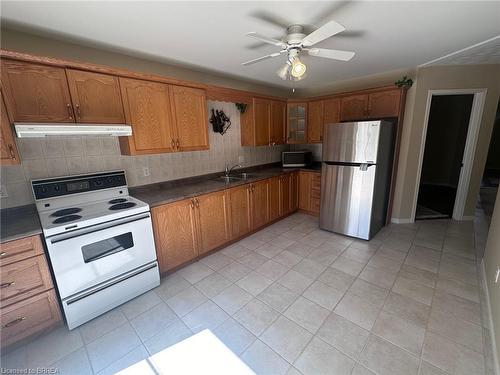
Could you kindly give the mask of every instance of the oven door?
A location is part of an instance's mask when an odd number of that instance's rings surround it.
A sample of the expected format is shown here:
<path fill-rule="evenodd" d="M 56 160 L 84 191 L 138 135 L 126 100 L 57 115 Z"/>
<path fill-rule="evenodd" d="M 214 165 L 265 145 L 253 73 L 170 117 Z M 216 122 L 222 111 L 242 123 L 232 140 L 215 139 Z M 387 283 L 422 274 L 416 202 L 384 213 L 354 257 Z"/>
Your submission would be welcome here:
<path fill-rule="evenodd" d="M 47 238 L 47 247 L 61 298 L 64 299 L 77 293 L 138 268 L 148 263 L 156 260 L 156 254 L 151 221 L 149 212 L 119 219 Z"/>

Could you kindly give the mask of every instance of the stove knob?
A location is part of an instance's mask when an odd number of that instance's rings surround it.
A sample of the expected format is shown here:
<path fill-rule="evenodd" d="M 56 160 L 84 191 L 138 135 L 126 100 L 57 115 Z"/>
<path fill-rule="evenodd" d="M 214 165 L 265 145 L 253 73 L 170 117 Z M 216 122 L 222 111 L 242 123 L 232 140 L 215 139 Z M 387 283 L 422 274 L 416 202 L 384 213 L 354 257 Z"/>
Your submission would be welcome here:
<path fill-rule="evenodd" d="M 59 191 L 60 189 L 60 188 L 57 184 L 54 188 L 55 191 Z"/>
<path fill-rule="evenodd" d="M 102 185 L 102 181 L 101 180 L 97 180 L 96 183 L 97 186 L 101 186 Z"/>
<path fill-rule="evenodd" d="M 42 193 L 47 193 L 47 190 L 44 186 L 41 190 Z"/>

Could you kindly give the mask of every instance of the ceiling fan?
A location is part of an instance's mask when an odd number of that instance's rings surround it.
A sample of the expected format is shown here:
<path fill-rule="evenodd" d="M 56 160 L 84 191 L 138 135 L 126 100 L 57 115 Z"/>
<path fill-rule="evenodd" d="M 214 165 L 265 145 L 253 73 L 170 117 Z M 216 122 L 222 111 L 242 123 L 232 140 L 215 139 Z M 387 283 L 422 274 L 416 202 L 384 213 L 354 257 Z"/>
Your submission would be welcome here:
<path fill-rule="evenodd" d="M 334 21 L 330 21 L 308 35 L 304 34 L 304 25 L 292 25 L 287 27 L 287 35 L 281 40 L 267 37 L 256 32 L 250 32 L 244 35 L 281 48 L 280 52 L 277 52 L 244 62 L 242 65 L 249 65 L 271 58 L 277 57 L 283 54 L 287 53 L 287 59 L 284 65 L 278 69 L 276 73 L 281 79 L 297 81 L 305 78 L 306 66 L 300 59 L 299 55 L 304 52 L 311 56 L 321 57 L 335 60 L 348 61 L 354 57 L 355 53 L 350 51 L 335 50 L 331 49 L 314 48 L 313 46 L 322 41 L 344 31 L 345 27 Z"/>

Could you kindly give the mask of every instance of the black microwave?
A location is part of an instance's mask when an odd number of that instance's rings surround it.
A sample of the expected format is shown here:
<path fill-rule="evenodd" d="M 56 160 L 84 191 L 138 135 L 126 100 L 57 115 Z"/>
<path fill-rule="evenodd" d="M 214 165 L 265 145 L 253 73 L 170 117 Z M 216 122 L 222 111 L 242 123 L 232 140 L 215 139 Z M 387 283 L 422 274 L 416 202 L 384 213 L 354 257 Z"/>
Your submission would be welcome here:
<path fill-rule="evenodd" d="M 308 151 L 286 151 L 282 153 L 282 163 L 283 167 L 304 167 L 310 165 L 312 162 L 312 152 Z"/>

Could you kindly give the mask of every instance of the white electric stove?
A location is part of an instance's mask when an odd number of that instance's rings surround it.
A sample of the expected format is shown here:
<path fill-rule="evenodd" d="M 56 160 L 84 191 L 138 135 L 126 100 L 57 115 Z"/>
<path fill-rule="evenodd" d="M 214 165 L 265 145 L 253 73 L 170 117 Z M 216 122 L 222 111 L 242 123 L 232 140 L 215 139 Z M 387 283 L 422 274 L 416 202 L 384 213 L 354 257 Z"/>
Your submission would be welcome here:
<path fill-rule="evenodd" d="M 50 261 L 68 325 L 72 329 L 101 314 L 159 285 L 159 274 L 149 209 L 149 205 L 128 195 L 125 173 L 121 171 L 62 177 L 32 181 L 32 188 L 44 235 Z"/>

